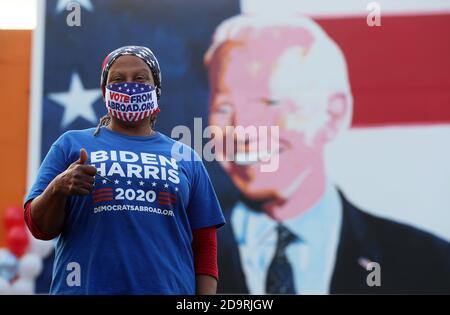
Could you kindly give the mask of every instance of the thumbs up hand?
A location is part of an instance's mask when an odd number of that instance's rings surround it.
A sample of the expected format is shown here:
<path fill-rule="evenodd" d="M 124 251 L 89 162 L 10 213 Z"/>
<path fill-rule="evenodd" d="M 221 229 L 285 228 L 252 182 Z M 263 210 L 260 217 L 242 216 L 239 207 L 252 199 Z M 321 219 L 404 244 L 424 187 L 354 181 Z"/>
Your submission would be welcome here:
<path fill-rule="evenodd" d="M 57 193 L 67 196 L 76 195 L 88 195 L 92 189 L 93 185 L 95 181 L 95 176 L 98 170 L 94 166 L 85 164 L 88 159 L 88 155 L 85 149 L 83 147 L 80 151 L 79 159 L 72 163 L 67 169 L 67 170 L 60 174 L 55 178 L 55 183 L 54 188 Z"/>

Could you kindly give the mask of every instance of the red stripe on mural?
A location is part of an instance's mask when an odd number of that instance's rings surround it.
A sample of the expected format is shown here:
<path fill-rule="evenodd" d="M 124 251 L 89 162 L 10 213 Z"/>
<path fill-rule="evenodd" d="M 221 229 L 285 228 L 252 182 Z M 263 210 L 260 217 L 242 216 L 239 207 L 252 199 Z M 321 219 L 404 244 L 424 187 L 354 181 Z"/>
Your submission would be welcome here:
<path fill-rule="evenodd" d="M 368 27 L 365 17 L 333 19 L 320 19 L 316 20 L 337 43 L 343 51 L 348 64 L 350 81 L 354 99 L 353 127 L 384 125 L 450 123 L 450 14 L 440 15 L 406 16 L 381 16 L 382 27 Z"/>

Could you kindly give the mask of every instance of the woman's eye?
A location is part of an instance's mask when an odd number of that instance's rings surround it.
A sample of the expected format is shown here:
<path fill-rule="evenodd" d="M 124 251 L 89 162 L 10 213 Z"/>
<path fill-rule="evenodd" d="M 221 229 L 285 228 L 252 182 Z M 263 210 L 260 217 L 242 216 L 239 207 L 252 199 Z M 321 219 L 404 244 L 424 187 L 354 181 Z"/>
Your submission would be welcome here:
<path fill-rule="evenodd" d="M 138 76 L 136 76 L 135 79 L 137 81 L 146 81 L 148 78 L 146 76 L 140 75 Z"/>

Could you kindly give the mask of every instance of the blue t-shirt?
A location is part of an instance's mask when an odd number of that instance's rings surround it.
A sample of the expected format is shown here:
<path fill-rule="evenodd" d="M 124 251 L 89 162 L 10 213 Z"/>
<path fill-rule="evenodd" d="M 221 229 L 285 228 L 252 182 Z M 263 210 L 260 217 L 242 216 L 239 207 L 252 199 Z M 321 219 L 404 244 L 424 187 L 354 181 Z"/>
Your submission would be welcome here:
<path fill-rule="evenodd" d="M 93 129 L 66 132 L 52 145 L 39 170 L 38 176 L 27 197 L 26 202 L 40 195 L 55 177 L 67 169 L 69 165 L 78 159 L 80 149 L 85 148 L 89 154 L 87 164 L 95 165 L 101 176 L 97 176 L 92 192 L 87 196 L 69 196 L 66 205 L 66 219 L 63 230 L 57 241 L 51 289 L 51 294 L 195 294 L 195 274 L 192 247 L 192 229 L 223 225 L 225 221 L 213 187 L 203 163 L 192 149 L 159 133 L 148 136 L 127 136 L 103 128 L 95 138 Z"/>

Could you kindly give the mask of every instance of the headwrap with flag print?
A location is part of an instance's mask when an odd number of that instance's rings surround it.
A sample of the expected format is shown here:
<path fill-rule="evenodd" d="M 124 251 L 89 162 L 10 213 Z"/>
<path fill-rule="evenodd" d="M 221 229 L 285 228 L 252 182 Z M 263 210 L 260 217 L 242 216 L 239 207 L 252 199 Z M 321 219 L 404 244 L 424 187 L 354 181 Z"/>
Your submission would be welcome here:
<path fill-rule="evenodd" d="M 138 57 L 142 59 L 149 67 L 155 81 L 157 98 L 159 99 L 161 95 L 161 74 L 160 67 L 158 61 L 153 53 L 149 48 L 142 46 L 125 46 L 117 49 L 108 54 L 104 60 L 102 66 L 101 81 L 101 85 L 103 96 L 105 96 L 105 89 L 109 71 L 111 67 L 114 62 L 118 57 L 126 55 L 130 55 Z"/>

